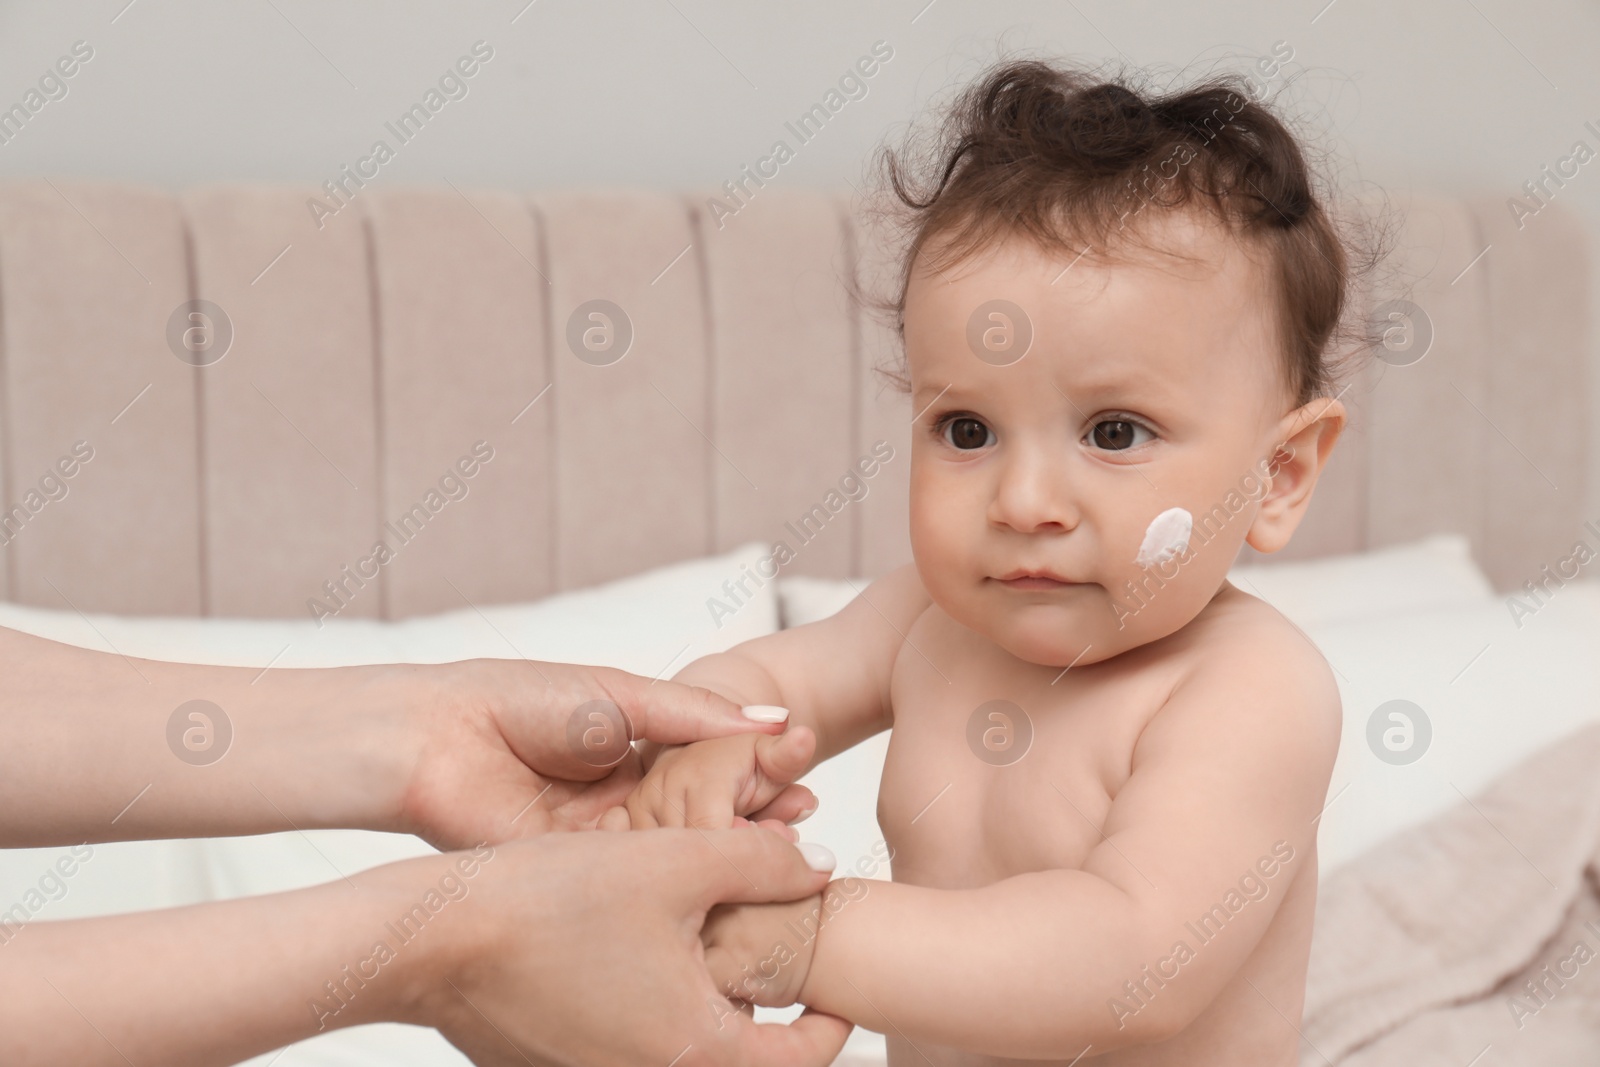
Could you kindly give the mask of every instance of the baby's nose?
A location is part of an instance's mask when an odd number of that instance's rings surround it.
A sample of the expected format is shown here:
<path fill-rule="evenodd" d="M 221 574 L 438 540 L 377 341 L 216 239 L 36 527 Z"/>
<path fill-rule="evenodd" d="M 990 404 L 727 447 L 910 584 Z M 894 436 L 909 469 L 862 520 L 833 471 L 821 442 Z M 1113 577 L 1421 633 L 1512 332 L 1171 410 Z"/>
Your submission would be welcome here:
<path fill-rule="evenodd" d="M 1004 467 L 990 510 L 990 521 L 1024 533 L 1072 530 L 1077 526 L 1080 518 L 1071 488 L 1059 464 L 1051 462 L 1048 456 L 1025 456 L 1013 457 Z"/>

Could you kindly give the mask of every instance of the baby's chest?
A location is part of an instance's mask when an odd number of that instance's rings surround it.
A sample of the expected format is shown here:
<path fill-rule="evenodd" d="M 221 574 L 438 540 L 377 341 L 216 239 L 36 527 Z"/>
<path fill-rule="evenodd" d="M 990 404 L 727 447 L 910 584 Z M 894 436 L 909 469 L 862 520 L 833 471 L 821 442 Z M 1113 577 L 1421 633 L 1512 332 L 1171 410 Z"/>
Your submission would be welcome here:
<path fill-rule="evenodd" d="M 1037 684 L 1008 685 L 1005 680 L 926 676 L 928 672 L 898 672 L 891 694 L 895 720 L 879 792 L 878 819 L 892 855 L 895 880 L 950 888 L 976 886 L 1028 871 L 1081 867 L 1092 850 L 1104 840 L 1102 829 L 1118 787 L 1124 782 L 1141 719 L 1111 694 L 1088 686 L 1040 691 Z"/>

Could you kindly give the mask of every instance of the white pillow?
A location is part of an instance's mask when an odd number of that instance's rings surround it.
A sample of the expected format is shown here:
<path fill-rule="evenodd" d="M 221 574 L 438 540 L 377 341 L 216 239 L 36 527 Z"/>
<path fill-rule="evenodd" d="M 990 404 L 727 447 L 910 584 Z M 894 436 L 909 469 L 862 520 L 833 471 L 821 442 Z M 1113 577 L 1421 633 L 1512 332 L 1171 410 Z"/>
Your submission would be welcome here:
<path fill-rule="evenodd" d="M 117 616 L 38 608 L 0 602 L 0 625 L 75 645 L 136 657 L 223 665 L 285 668 L 393 662 L 441 662 L 474 657 L 542 659 L 613 666 L 650 676 L 776 629 L 777 603 L 771 582 L 764 585 L 730 615 L 713 616 L 707 601 L 722 594 L 722 583 L 770 553 L 766 546 L 753 542 L 722 555 L 671 565 L 613 582 L 528 603 L 487 605 L 394 622 L 339 618 L 316 620 Z"/>
<path fill-rule="evenodd" d="M 721 595 L 722 584 L 769 553 L 768 546 L 752 542 L 724 555 L 672 565 L 608 584 L 524 604 L 487 606 L 391 623 L 367 620 L 276 620 L 147 618 L 89 615 L 0 603 L 0 625 L 72 644 L 139 657 L 185 662 L 277 668 L 388 662 L 439 662 L 471 657 L 530 658 L 613 666 L 650 676 L 669 676 L 692 659 L 777 629 L 776 594 L 769 582 L 730 616 L 713 617 L 706 600 Z M 95 844 L 87 862 L 75 864 L 63 894 L 48 873 L 68 849 L 0 850 L 0 915 L 45 880 L 48 891 L 37 918 L 64 918 L 153 908 L 311 885 L 430 849 L 416 837 L 343 830 L 325 830 L 239 838 Z"/>
<path fill-rule="evenodd" d="M 1534 751 L 1600 717 L 1600 585 L 1583 580 L 1556 590 L 1543 607 L 1517 625 L 1506 597 L 1488 597 L 1469 607 L 1366 618 L 1312 627 L 1308 633 L 1333 666 L 1344 704 L 1343 735 L 1318 839 L 1324 873 L 1378 841 L 1460 802 Z M 1392 699 L 1413 702 L 1427 719 L 1432 736 L 1424 749 L 1420 718 L 1406 708 L 1385 710 L 1371 743 L 1367 732 L 1375 711 Z M 1391 763 L 1420 753 L 1413 763 Z"/>
<path fill-rule="evenodd" d="M 1385 613 L 1469 605 L 1493 595 L 1492 583 L 1472 559 L 1468 540 L 1462 535 L 1446 534 L 1385 548 L 1306 561 L 1235 566 L 1228 577 L 1243 590 L 1268 601 L 1302 627 Z M 795 576 L 778 580 L 781 623 L 786 628 L 820 620 L 841 610 L 869 580 L 848 581 Z"/>
<path fill-rule="evenodd" d="M 1473 560 L 1466 536 L 1444 533 L 1412 542 L 1362 552 L 1294 562 L 1235 565 L 1228 577 L 1238 587 L 1269 602 L 1302 627 L 1411 611 L 1472 606 L 1494 595 L 1491 581 Z"/>
<path fill-rule="evenodd" d="M 870 583 L 871 579 L 825 579 L 805 576 L 781 577 L 776 584 L 779 602 L 781 626 L 786 629 L 808 624 L 836 614 Z"/>

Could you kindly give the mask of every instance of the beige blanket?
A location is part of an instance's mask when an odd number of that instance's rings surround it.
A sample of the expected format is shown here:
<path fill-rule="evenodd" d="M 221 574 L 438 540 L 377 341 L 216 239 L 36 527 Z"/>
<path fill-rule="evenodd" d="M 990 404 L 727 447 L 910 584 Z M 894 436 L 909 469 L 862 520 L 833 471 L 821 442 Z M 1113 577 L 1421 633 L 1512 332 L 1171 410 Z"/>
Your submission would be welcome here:
<path fill-rule="evenodd" d="M 1329 876 L 1320 888 L 1301 1046 L 1301 1067 L 1476 1067 L 1600 1065 L 1600 727 L 1595 725 L 1535 754 L 1476 796 L 1376 847 Z"/>

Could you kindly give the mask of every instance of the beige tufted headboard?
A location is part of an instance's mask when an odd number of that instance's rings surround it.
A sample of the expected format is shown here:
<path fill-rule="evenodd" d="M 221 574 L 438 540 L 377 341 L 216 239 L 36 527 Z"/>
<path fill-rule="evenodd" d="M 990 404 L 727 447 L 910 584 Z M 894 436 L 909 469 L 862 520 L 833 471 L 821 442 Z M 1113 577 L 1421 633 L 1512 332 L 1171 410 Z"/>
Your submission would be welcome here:
<path fill-rule="evenodd" d="M 768 187 L 718 227 L 703 208 L 710 191 L 673 196 L 630 190 L 524 194 L 455 189 L 364 188 L 318 224 L 307 200 L 326 193 L 297 187 L 202 188 L 180 194 L 54 180 L 0 188 L 0 507 L 7 509 L 0 597 L 29 604 L 126 613 L 299 616 L 339 586 L 345 617 L 392 617 L 543 596 L 761 538 L 794 547 L 793 574 L 875 575 L 906 558 L 908 404 L 870 374 L 891 338 L 848 300 L 841 279 L 859 260 L 882 264 L 845 195 Z M 1410 367 L 1377 366 L 1346 395 L 1358 422 L 1339 449 L 1293 556 L 1355 550 L 1442 530 L 1464 530 L 1501 587 L 1521 584 L 1579 536 L 1586 471 L 1587 249 L 1571 217 L 1553 206 L 1517 232 L 1498 199 L 1410 201 L 1406 259 L 1436 336 L 1428 357 Z M 574 309 L 599 298 L 623 308 L 634 334 L 626 356 L 606 366 L 580 360 L 567 341 Z M 880 439 L 894 448 L 858 501 L 830 493 Z M 191 299 L 222 308 L 233 337 L 220 361 L 221 319 L 188 319 Z"/>

